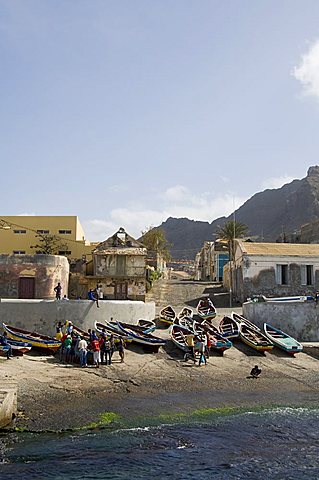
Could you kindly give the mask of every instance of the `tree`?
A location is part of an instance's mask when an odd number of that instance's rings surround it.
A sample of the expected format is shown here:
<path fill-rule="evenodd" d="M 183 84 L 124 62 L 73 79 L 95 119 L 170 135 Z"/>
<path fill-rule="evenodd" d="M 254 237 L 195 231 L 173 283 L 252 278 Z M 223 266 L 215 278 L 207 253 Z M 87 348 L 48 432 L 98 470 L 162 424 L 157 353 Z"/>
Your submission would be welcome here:
<path fill-rule="evenodd" d="M 155 228 L 151 226 L 146 229 L 146 230 L 141 232 L 142 234 L 141 240 L 144 245 L 150 253 L 156 253 L 161 255 L 164 260 L 169 261 L 171 257 L 170 250 L 172 245 L 167 241 L 164 230 L 161 228 Z"/>
<path fill-rule="evenodd" d="M 36 249 L 36 254 L 42 254 L 55 255 L 59 254 L 59 251 L 68 251 L 68 244 L 60 237 L 56 235 L 46 234 L 39 234 L 35 236 L 38 238 L 38 244 L 30 246 L 32 249 Z"/>
<path fill-rule="evenodd" d="M 228 241 L 228 246 L 229 256 L 230 260 L 234 260 L 235 253 L 234 249 L 235 249 L 234 238 L 240 238 L 244 237 L 247 233 L 248 229 L 247 225 L 243 224 L 243 223 L 231 220 L 226 222 L 223 227 L 219 227 L 217 232 L 219 237 L 224 240 Z"/>

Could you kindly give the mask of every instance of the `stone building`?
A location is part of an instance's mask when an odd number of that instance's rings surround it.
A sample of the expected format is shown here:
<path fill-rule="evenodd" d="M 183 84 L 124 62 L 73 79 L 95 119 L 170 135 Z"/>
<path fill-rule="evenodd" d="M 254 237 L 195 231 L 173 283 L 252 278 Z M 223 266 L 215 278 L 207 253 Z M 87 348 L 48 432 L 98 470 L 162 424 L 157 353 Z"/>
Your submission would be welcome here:
<path fill-rule="evenodd" d="M 236 239 L 235 259 L 224 268 L 224 275 L 229 272 L 230 278 L 226 278 L 225 285 L 231 286 L 235 298 L 242 302 L 253 295 L 276 296 L 282 296 L 303 295 L 307 293 L 312 293 L 319 289 L 319 244 L 262 243 L 246 242 Z"/>
<path fill-rule="evenodd" d="M 47 255 L 42 255 L 0 255 L 0 298 L 25 299 L 51 299 L 55 298 L 54 288 L 60 281 L 62 288 L 62 295 L 68 294 L 69 264 L 67 258 L 63 256 Z"/>
<path fill-rule="evenodd" d="M 121 227 L 115 234 L 99 244 L 92 252 L 93 260 L 83 265 L 72 265 L 72 271 L 70 279 L 70 298 L 78 297 L 87 298 L 87 293 L 90 288 L 95 289 L 98 283 L 101 287 L 103 292 L 104 299 L 109 300 L 139 300 L 144 301 L 146 292 L 146 257 L 147 251 L 143 244 L 142 244 L 126 233 L 127 232 Z"/>

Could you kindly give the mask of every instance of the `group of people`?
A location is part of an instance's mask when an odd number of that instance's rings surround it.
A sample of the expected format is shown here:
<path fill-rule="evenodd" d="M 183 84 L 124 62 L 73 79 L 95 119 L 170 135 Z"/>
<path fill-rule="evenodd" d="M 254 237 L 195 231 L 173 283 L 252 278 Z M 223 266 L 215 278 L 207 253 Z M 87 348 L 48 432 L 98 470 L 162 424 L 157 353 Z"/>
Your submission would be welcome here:
<path fill-rule="evenodd" d="M 99 337 L 94 330 L 89 329 L 87 333 L 81 332 L 75 329 L 71 321 L 67 321 L 63 326 L 60 321 L 56 328 L 56 338 L 61 340 L 60 355 L 60 362 L 64 361 L 68 363 L 78 362 L 81 367 L 87 367 L 88 363 L 88 359 L 91 355 L 93 365 L 98 369 L 100 364 L 111 365 L 114 352 L 118 351 L 121 363 L 124 363 L 124 352 L 125 344 L 122 337 L 115 339 L 113 334 L 108 335 L 104 328 Z"/>
<path fill-rule="evenodd" d="M 104 296 L 102 286 L 101 284 L 97 284 L 95 289 L 89 289 L 89 290 L 87 294 L 87 299 L 96 302 L 96 305 L 99 309 L 99 301 L 103 300 Z M 62 298 L 62 287 L 60 282 L 58 282 L 58 283 L 54 288 L 54 289 L 56 300 L 69 300 L 69 298 L 65 294 Z M 76 297 L 80 300 L 82 298 L 80 297 Z"/>

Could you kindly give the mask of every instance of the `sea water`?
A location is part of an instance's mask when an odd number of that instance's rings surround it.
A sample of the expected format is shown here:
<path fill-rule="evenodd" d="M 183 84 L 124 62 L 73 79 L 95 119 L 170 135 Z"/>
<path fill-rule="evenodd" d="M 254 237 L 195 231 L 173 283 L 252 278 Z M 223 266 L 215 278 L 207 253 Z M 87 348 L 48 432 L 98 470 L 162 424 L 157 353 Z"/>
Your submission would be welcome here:
<path fill-rule="evenodd" d="M 0 479 L 16 479 L 149 479 L 153 478 L 182 479 L 290 479 L 319 479 L 319 410 L 298 408 L 275 408 L 257 412 L 249 411 L 227 414 L 207 414 L 200 420 L 192 418 L 176 422 L 139 427 L 98 429 L 65 434 L 43 434 L 17 433 L 3 434 L 0 438 Z"/>

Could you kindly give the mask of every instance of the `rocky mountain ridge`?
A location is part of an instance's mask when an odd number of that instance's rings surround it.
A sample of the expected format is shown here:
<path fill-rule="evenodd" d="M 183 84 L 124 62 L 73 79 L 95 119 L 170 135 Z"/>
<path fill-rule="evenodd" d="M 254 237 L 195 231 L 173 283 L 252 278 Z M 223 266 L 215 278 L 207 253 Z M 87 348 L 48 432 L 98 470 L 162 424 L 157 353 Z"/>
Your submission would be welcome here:
<path fill-rule="evenodd" d="M 235 211 L 235 220 L 247 224 L 250 235 L 269 242 L 276 241 L 283 234 L 290 234 L 300 229 L 301 225 L 311 222 L 319 218 L 319 166 L 313 166 L 308 169 L 307 176 L 300 180 L 294 180 L 278 189 L 268 189 L 254 195 Z M 209 222 L 190 220 L 186 218 L 174 218 L 170 217 L 159 226 L 164 230 L 167 239 L 173 246 L 171 250 L 174 259 L 193 259 L 205 241 L 214 241 L 219 226 L 223 226 L 226 222 L 233 219 L 233 213 L 227 217 L 221 217 Z"/>

